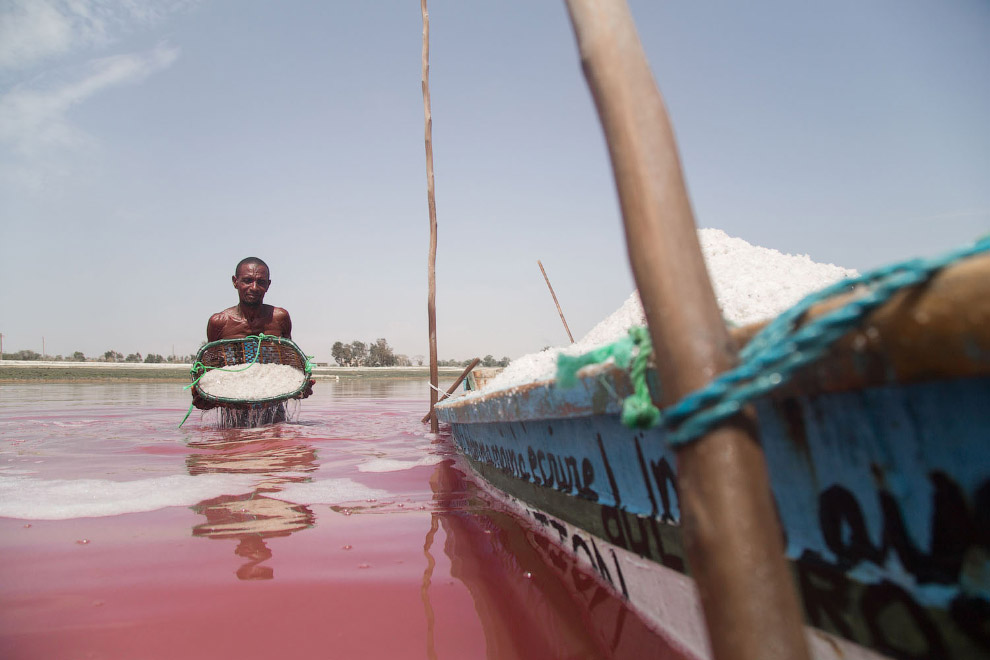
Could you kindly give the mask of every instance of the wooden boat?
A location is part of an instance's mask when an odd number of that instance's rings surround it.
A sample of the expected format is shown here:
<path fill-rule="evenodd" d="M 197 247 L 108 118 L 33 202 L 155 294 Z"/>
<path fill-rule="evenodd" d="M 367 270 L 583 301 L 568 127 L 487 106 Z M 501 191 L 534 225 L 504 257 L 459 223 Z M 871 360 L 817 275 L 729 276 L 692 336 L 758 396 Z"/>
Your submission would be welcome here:
<path fill-rule="evenodd" d="M 664 409 L 662 428 L 633 431 L 620 421 L 621 402 L 635 391 L 638 404 L 647 399 L 639 363 L 633 373 L 603 365 L 581 371 L 575 387 L 565 388 L 553 379 L 447 401 L 435 408 L 473 469 L 540 534 L 549 564 L 565 571 L 579 563 L 619 594 L 650 624 L 695 659 L 764 660 L 990 657 L 990 346 L 990 237 L 956 259 L 912 264 L 888 271 L 870 286 L 785 317 L 800 341 L 769 342 L 752 327 L 730 333 L 721 318 L 703 261 L 669 118 L 638 40 L 630 12 L 622 0 L 566 0 L 584 70 L 608 143 L 633 273 L 643 302 L 655 358 L 646 374 L 650 399 Z M 734 347 L 751 343 L 742 367 L 753 379 L 723 375 L 735 362 Z M 729 394 L 711 406 L 697 392 Z"/>
<path fill-rule="evenodd" d="M 990 255 L 984 253 L 950 265 L 925 284 L 902 291 L 868 317 L 865 324 L 843 337 L 822 359 L 798 372 L 790 383 L 755 401 L 759 434 L 786 543 L 786 555 L 800 593 L 812 654 L 819 658 L 974 658 L 990 656 Z M 576 388 L 561 388 L 553 379 L 440 403 L 438 413 L 471 466 L 513 507 L 573 562 L 581 563 L 628 600 L 640 616 L 697 658 L 710 657 L 703 619 L 681 539 L 676 458 L 661 429 L 643 431 L 626 428 L 619 419 L 622 399 L 633 392 L 627 371 L 604 365 L 583 369 Z M 744 345 L 760 328 L 736 329 L 735 340 Z M 815 319 L 846 301 L 836 300 L 813 309 Z M 655 388 L 660 384 L 653 368 L 647 381 Z"/>

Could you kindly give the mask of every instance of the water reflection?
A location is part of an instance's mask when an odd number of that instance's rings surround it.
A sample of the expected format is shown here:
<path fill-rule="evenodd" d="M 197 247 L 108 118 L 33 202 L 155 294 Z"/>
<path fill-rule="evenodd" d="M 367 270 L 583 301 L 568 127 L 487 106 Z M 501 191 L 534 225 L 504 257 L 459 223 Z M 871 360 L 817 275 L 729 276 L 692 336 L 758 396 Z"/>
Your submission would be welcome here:
<path fill-rule="evenodd" d="M 550 539 L 528 528 L 477 486 L 459 466 L 459 460 L 447 459 L 436 466 L 430 481 L 434 496 L 433 524 L 423 547 L 429 564 L 424 574 L 422 591 L 428 629 L 427 657 L 435 657 L 432 631 L 435 623 L 428 596 L 433 562 L 431 545 L 439 524 L 446 536 L 443 550 L 451 562 L 450 575 L 460 580 L 469 591 L 485 633 L 487 657 L 508 658 L 550 657 L 637 657 L 647 649 L 652 657 L 683 660 L 682 656 L 648 628 L 621 599 L 559 549 Z"/>
<path fill-rule="evenodd" d="M 332 398 L 337 399 L 362 398 L 366 399 L 399 398 L 414 398 L 426 401 L 426 407 L 429 408 L 429 384 L 428 379 L 410 378 L 372 378 L 342 378 L 338 380 L 318 380 L 314 387 L 327 391 Z"/>
<path fill-rule="evenodd" d="M 226 495 L 202 501 L 191 509 L 207 518 L 206 522 L 196 525 L 192 531 L 194 536 L 220 540 L 233 539 L 239 541 L 234 554 L 247 560 L 236 572 L 238 578 L 244 580 L 273 579 L 273 568 L 261 564 L 273 556 L 265 539 L 286 536 L 314 525 L 316 517 L 309 507 L 285 502 L 267 495 L 278 492 L 284 484 L 304 482 L 310 479 L 309 474 L 318 468 L 316 450 L 297 436 L 289 425 L 277 425 L 260 429 L 234 429 L 219 431 L 208 440 L 189 442 L 189 448 L 201 450 L 186 457 L 187 471 L 193 476 L 210 473 L 245 474 L 259 475 L 261 480 L 253 492 L 236 496 Z"/>

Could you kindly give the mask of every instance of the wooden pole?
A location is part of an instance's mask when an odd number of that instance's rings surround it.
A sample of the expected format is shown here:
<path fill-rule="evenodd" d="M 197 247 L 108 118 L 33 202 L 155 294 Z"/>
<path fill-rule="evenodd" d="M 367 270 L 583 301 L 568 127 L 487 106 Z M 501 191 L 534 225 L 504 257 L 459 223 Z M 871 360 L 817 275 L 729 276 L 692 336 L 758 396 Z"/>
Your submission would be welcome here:
<path fill-rule="evenodd" d="M 561 308 L 554 291 L 550 283 L 545 270 L 540 260 L 538 260 L 538 264 L 544 277 L 556 306 L 562 322 L 569 338 L 571 343 L 574 344 L 574 339 L 570 331 Z"/>
<path fill-rule="evenodd" d="M 463 371 L 461 374 L 448 389 L 443 396 L 440 397 L 437 403 L 449 397 L 467 376 L 477 365 L 480 361 L 480 358 L 475 358 Z M 423 417 L 422 422 L 424 423 L 434 415 L 433 407 L 431 410 Z"/>
<path fill-rule="evenodd" d="M 663 393 L 663 406 L 704 385 L 734 362 L 736 353 L 718 308 L 705 267 L 667 113 L 641 47 L 629 9 L 623 0 L 567 0 L 584 70 L 606 136 L 624 220 L 628 252 L 649 325 Z M 678 451 L 678 481 L 684 538 L 691 571 L 698 587 L 716 660 L 795 660 L 808 658 L 798 598 L 784 557 L 782 538 L 751 411 L 747 411 Z"/>
<path fill-rule="evenodd" d="M 432 120 L 429 87 L 429 17 L 426 0 L 421 0 L 421 8 L 423 23 L 422 54 L 422 89 L 424 101 L 425 123 L 425 141 L 427 168 L 428 200 L 430 231 L 428 266 L 428 311 L 430 366 L 430 382 L 432 386 L 430 390 L 431 432 L 436 433 L 440 430 L 434 408 L 437 402 L 437 391 L 439 379 L 436 334 L 436 308 L 435 304 L 436 290 L 435 270 L 437 243 L 437 226 L 434 181 L 432 138 Z"/>

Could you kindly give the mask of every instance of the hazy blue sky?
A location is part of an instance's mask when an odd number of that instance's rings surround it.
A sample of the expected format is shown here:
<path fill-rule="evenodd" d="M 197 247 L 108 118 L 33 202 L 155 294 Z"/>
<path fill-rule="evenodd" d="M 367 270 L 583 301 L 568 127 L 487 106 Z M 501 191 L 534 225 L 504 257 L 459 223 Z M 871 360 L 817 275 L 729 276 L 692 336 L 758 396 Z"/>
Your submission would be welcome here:
<path fill-rule="evenodd" d="M 207 316 L 236 302 L 229 275 L 242 256 L 260 256 L 270 264 L 274 282 L 266 301 L 289 309 L 302 349 L 326 360 L 332 342 L 386 338 L 399 353 L 427 354 L 427 206 L 420 63 L 422 28 L 419 1 L 345 2 L 0 0 L 0 325 L 5 349 L 57 352 L 192 353 L 204 338 Z M 984 0 L 834 0 L 824 3 L 642 0 L 630 3 L 652 66 L 670 108 L 699 227 L 716 227 L 755 244 L 862 270 L 907 257 L 938 253 L 990 232 L 990 4 Z M 542 259 L 576 338 L 621 305 L 633 288 L 608 159 L 562 0 L 431 0 L 431 81 L 439 236 L 437 301 L 440 357 L 516 356 L 567 340 L 536 262 Z"/>

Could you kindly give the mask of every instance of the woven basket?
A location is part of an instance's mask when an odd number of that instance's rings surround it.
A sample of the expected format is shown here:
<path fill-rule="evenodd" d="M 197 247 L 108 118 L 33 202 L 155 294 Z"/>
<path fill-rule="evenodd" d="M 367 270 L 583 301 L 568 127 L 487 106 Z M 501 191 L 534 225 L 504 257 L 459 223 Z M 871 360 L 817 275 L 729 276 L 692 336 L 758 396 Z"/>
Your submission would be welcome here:
<path fill-rule="evenodd" d="M 200 398 L 229 407 L 249 407 L 261 404 L 268 404 L 296 397 L 304 390 L 308 382 L 311 368 L 305 355 L 292 340 L 268 335 L 264 335 L 233 339 L 218 340 L 204 345 L 197 354 L 191 373 L 194 384 L 204 374 L 211 369 L 255 362 L 264 364 L 269 363 L 287 365 L 297 369 L 306 376 L 297 390 L 274 397 L 247 400 L 221 397 L 206 393 L 196 383 L 195 390 Z"/>

